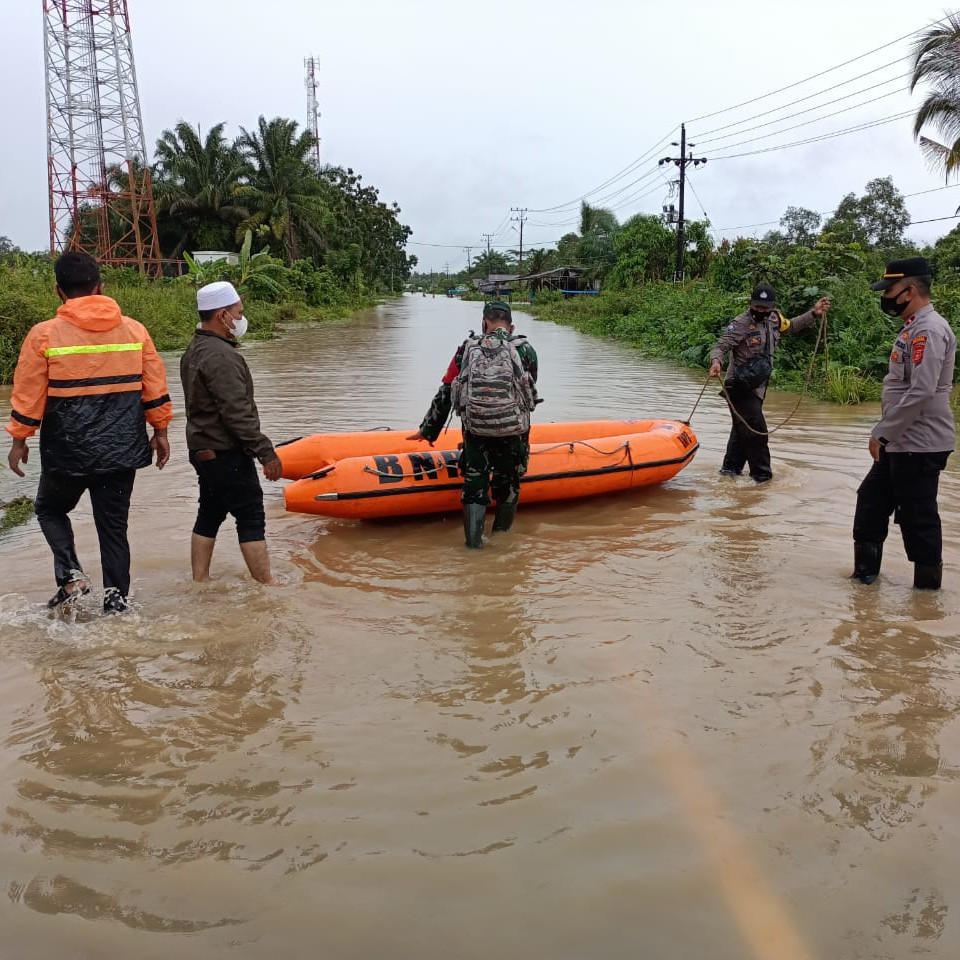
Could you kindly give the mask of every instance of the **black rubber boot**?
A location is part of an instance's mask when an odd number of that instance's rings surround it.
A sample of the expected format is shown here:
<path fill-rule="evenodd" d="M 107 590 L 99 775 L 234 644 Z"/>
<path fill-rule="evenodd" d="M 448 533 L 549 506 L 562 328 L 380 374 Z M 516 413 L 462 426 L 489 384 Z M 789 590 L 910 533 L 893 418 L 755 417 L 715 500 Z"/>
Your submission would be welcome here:
<path fill-rule="evenodd" d="M 915 589 L 939 590 L 941 588 L 942 576 L 942 564 L 934 565 L 930 565 L 914 564 L 914 580 L 913 585 Z"/>
<path fill-rule="evenodd" d="M 511 528 L 515 515 L 517 507 L 516 501 L 512 503 L 499 503 L 496 508 L 492 531 L 507 531 Z"/>
<path fill-rule="evenodd" d="M 851 578 L 859 580 L 862 584 L 869 585 L 875 583 L 880 571 L 883 548 L 883 543 L 856 541 L 854 545 L 855 568 Z"/>
<path fill-rule="evenodd" d="M 482 504 L 466 504 L 463 508 L 463 519 L 466 547 L 474 549 L 483 549 L 483 533 L 486 514 L 486 506 Z"/>

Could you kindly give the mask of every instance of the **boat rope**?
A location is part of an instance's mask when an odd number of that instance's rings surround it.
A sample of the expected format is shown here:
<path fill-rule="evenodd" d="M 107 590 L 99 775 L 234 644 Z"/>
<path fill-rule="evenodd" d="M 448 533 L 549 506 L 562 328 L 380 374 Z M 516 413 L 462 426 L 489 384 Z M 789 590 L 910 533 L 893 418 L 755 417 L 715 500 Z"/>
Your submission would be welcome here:
<path fill-rule="evenodd" d="M 445 462 L 432 466 L 426 465 L 418 471 L 412 472 L 383 471 L 364 465 L 363 472 L 376 476 L 389 478 L 394 480 L 407 479 L 423 479 L 424 477 L 435 478 L 439 475 L 441 471 L 457 465 L 457 463 L 453 461 L 449 463 Z"/>
<path fill-rule="evenodd" d="M 529 451 L 531 456 L 567 447 L 570 453 L 573 453 L 575 446 L 584 446 L 596 453 L 605 456 L 611 456 L 621 450 L 626 450 L 629 455 L 630 445 L 629 441 L 625 441 L 617 446 L 612 450 L 602 450 L 587 441 L 578 440 L 560 442 L 547 446 L 542 446 L 538 449 Z"/>
<path fill-rule="evenodd" d="M 767 431 L 758 431 L 747 422 L 734 405 L 722 379 L 720 383 L 721 393 L 727 402 L 732 414 L 752 433 L 758 436 L 770 436 L 789 422 L 797 412 L 805 397 L 811 381 L 815 362 L 822 341 L 824 345 L 825 364 L 829 367 L 829 352 L 826 332 L 827 324 L 827 314 L 825 310 L 820 319 L 817 337 L 807 370 L 800 396 L 793 409 L 783 421 Z M 688 426 L 711 379 L 709 373 L 687 420 L 681 421 Z"/>
<path fill-rule="evenodd" d="M 413 472 L 382 471 L 366 465 L 362 468 L 364 472 L 372 475 L 394 479 L 421 479 L 425 476 L 435 478 L 441 471 L 457 464 L 462 451 L 457 451 L 458 456 L 457 461 L 443 462 L 434 466 L 425 465 L 417 471 Z M 626 440 L 611 450 L 602 450 L 587 441 L 578 440 L 561 442 L 530 451 L 531 456 L 567 447 L 572 454 L 576 446 L 584 446 L 602 456 L 611 456 L 622 450 L 626 452 L 623 459 L 629 459 L 632 463 L 632 454 L 630 442 Z"/>

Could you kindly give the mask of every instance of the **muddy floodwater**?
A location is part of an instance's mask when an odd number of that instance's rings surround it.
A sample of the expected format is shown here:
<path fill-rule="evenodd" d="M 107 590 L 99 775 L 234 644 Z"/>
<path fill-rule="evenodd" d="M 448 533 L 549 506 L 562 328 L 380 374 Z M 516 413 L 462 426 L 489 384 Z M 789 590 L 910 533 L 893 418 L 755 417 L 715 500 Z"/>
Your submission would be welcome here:
<path fill-rule="evenodd" d="M 132 509 L 134 613 L 117 619 L 96 617 L 97 594 L 74 623 L 47 617 L 53 564 L 35 521 L 0 540 L 0 960 L 222 960 L 226 959 L 419 960 L 854 960 L 960 957 L 960 461 L 951 461 L 940 485 L 945 537 L 944 591 L 918 593 L 894 527 L 880 581 L 871 589 L 849 582 L 854 493 L 869 464 L 866 441 L 879 407 L 839 408 L 808 400 L 772 439 L 774 482 L 718 477 L 730 416 L 711 388 L 692 419 L 701 450 L 676 478 L 660 487 L 575 504 L 521 506 L 513 532 L 467 553 L 458 516 L 367 523 L 285 514 L 280 484 L 267 484 L 268 542 L 284 587 L 265 589 L 247 579 L 231 526 L 220 535 L 212 585 L 193 587 L 187 561 L 197 488 L 185 451 L 177 356 L 165 357 L 176 410 L 171 465 L 139 472 Z M 276 441 L 322 430 L 417 427 L 456 345 L 480 320 L 480 305 L 410 295 L 347 323 L 293 329 L 276 341 L 246 345 L 265 431 Z M 541 357 L 539 420 L 689 416 L 703 377 L 517 314 Z M 74 515 L 81 561 L 99 584 L 95 533 L 86 500 Z M 4 471 L 0 498 L 34 493 L 39 466 L 35 444 L 26 481 Z M 772 393 L 765 408 L 772 426 L 794 409 L 796 396 Z"/>

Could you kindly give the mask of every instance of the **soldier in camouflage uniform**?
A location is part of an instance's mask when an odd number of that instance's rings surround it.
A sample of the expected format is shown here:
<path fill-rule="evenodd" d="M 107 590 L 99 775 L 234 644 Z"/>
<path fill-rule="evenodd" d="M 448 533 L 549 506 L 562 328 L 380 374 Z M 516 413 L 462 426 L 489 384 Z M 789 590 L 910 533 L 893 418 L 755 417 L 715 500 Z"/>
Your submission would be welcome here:
<path fill-rule="evenodd" d="M 509 531 L 515 515 L 520 489 L 520 479 L 526 471 L 529 455 L 529 428 L 511 435 L 486 436 L 474 434 L 464 425 L 460 465 L 464 480 L 462 494 L 466 545 L 471 548 L 482 548 L 482 535 L 486 510 L 491 501 L 490 491 L 497 506 L 493 526 L 494 531 Z M 537 381 L 538 361 L 535 350 L 524 337 L 515 336 L 510 305 L 496 301 L 484 305 L 482 335 L 492 334 L 513 344 L 525 375 L 532 386 Z M 460 377 L 466 351 L 473 339 L 468 339 L 459 347 L 444 376 L 442 382 L 418 431 L 408 439 L 425 439 L 432 445 L 439 435 L 450 414 L 454 399 L 452 395 L 455 382 Z"/>

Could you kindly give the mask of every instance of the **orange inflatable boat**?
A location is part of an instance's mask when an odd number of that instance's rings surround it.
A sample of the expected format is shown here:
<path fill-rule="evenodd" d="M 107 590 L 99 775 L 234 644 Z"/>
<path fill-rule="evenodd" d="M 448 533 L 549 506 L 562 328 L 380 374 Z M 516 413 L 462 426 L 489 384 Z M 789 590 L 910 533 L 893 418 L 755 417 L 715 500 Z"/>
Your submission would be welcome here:
<path fill-rule="evenodd" d="M 335 517 L 369 519 L 460 510 L 461 479 L 458 449 L 434 449 L 421 442 L 416 450 L 398 450 L 342 459 L 286 486 L 284 493 L 287 510 Z M 532 444 L 528 469 L 521 482 L 521 503 L 528 503 L 589 497 L 659 483 L 672 478 L 693 459 L 699 444 L 691 427 L 675 421 L 651 420 L 631 422 L 629 431 L 581 439 L 572 438 Z M 552 424 L 558 428 L 575 425 Z"/>
<path fill-rule="evenodd" d="M 405 439 L 417 428 L 406 430 L 380 430 L 346 433 L 329 433 L 317 434 L 282 443 L 275 448 L 283 466 L 283 478 L 298 479 L 340 460 L 350 458 L 432 450 L 424 441 L 413 441 Z M 605 420 L 561 423 L 538 423 L 531 426 L 531 443 L 551 443 L 573 440 L 585 440 L 629 433 L 634 431 L 640 421 L 630 420 Z M 463 441 L 460 428 L 450 428 L 443 432 L 435 443 L 442 449 L 454 449 Z"/>

